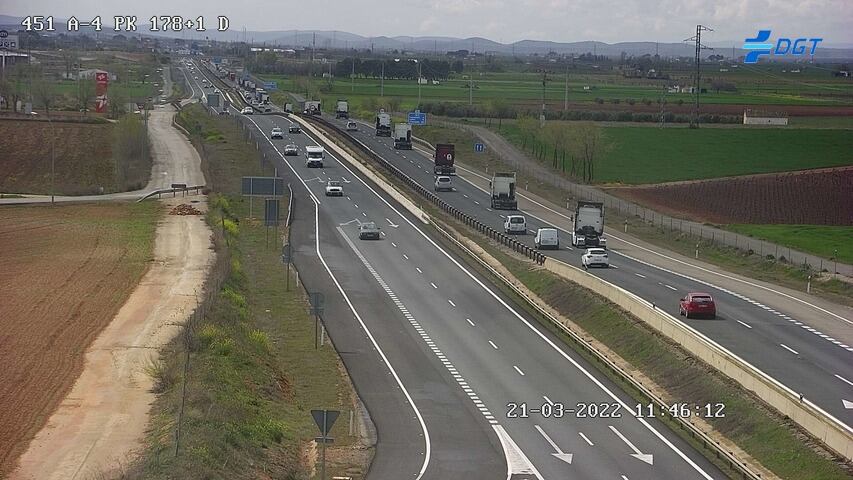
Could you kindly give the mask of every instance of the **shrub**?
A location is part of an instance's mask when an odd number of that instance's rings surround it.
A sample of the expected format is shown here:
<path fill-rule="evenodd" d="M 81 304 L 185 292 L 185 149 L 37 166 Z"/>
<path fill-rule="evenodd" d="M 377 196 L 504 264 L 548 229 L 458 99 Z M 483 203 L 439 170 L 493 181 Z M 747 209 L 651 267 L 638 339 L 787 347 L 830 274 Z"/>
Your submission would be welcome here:
<path fill-rule="evenodd" d="M 248 337 L 251 342 L 258 346 L 261 350 L 265 351 L 269 351 L 271 343 L 269 337 L 267 333 L 257 329 L 250 331 Z"/>

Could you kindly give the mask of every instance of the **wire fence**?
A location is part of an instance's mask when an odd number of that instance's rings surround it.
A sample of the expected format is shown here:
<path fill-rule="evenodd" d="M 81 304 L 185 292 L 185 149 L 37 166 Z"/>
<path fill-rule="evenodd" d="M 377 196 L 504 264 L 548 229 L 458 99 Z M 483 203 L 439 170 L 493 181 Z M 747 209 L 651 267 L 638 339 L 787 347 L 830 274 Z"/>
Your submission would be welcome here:
<path fill-rule="evenodd" d="M 602 202 L 606 208 L 614 209 L 623 215 L 637 218 L 651 225 L 673 233 L 685 234 L 699 242 L 706 242 L 721 247 L 735 248 L 748 253 L 758 255 L 765 259 L 785 264 L 797 266 L 810 271 L 835 273 L 847 276 L 853 276 L 853 266 L 838 262 L 835 258 L 827 259 L 784 246 L 700 223 L 670 216 L 609 194 L 593 186 L 577 183 L 558 174 L 554 171 L 521 153 L 509 153 L 499 145 L 495 145 L 487 138 L 480 137 L 476 129 L 460 123 L 438 121 L 433 123 L 441 127 L 467 130 L 489 146 L 507 167 L 513 168 L 523 176 L 558 189 L 567 194 L 567 201 L 581 200 Z M 524 189 L 529 190 L 528 183 Z"/>

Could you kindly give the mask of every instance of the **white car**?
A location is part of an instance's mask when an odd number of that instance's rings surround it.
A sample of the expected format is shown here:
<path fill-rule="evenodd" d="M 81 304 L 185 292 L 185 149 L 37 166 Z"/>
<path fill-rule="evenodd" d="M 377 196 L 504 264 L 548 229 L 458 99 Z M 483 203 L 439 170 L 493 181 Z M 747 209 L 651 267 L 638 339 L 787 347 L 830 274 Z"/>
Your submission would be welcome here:
<path fill-rule="evenodd" d="M 348 121 L 346 125 L 346 131 L 358 131 L 358 126 L 356 122 L 352 121 Z"/>
<path fill-rule="evenodd" d="M 252 115 L 253 113 L 253 109 L 250 107 L 246 107 L 241 110 L 241 114 L 246 115 Z"/>
<path fill-rule="evenodd" d="M 340 181 L 330 180 L 327 184 L 325 188 L 325 196 L 343 196 L 343 187 Z"/>
<path fill-rule="evenodd" d="M 453 191 L 451 179 L 449 176 L 445 176 L 437 176 L 435 180 L 434 187 L 434 191 Z"/>
<path fill-rule="evenodd" d="M 607 250 L 600 248 L 589 248 L 582 256 L 582 266 L 586 269 L 597 266 L 605 268 L 609 268 L 609 260 Z"/>
<path fill-rule="evenodd" d="M 516 233 L 521 234 L 526 234 L 527 230 L 525 217 L 521 215 L 507 215 L 504 225 L 504 229 L 505 233 L 510 234 Z"/>
<path fill-rule="evenodd" d="M 270 138 L 273 139 L 283 139 L 283 132 L 281 128 L 279 127 L 274 127 L 271 131 Z"/>
<path fill-rule="evenodd" d="M 548 249 L 559 249 L 559 238 L 557 229 L 553 228 L 539 228 L 534 239 L 534 243 L 537 250 Z"/>

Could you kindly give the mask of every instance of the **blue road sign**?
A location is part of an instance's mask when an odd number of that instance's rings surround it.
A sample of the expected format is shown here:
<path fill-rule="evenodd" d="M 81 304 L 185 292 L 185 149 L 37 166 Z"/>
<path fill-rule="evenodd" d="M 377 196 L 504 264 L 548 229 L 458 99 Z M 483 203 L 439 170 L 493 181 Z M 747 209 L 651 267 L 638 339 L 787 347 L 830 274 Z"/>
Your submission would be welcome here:
<path fill-rule="evenodd" d="M 474 146 L 474 151 L 478 153 L 483 153 L 485 150 L 485 145 L 482 143 L 475 143 Z"/>
<path fill-rule="evenodd" d="M 408 112 L 408 123 L 412 125 L 426 125 L 426 113 L 423 113 L 417 110 L 413 112 Z"/>
<path fill-rule="evenodd" d="M 277 82 L 264 82 L 264 88 L 269 91 L 273 91 L 277 90 Z"/>

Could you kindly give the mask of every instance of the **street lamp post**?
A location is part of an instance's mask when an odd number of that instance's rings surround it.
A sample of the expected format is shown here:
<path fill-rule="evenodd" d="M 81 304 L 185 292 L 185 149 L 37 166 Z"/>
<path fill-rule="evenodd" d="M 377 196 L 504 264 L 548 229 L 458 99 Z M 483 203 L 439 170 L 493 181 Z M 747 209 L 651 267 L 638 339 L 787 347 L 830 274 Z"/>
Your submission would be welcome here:
<path fill-rule="evenodd" d="M 384 79 L 385 65 L 385 61 L 383 58 L 382 62 L 381 79 L 381 87 L 380 96 L 384 98 Z"/>
<path fill-rule="evenodd" d="M 413 61 L 417 64 L 418 68 L 418 77 L 417 81 L 418 85 L 418 108 L 420 108 L 421 98 L 421 63 L 416 59 Z"/>

